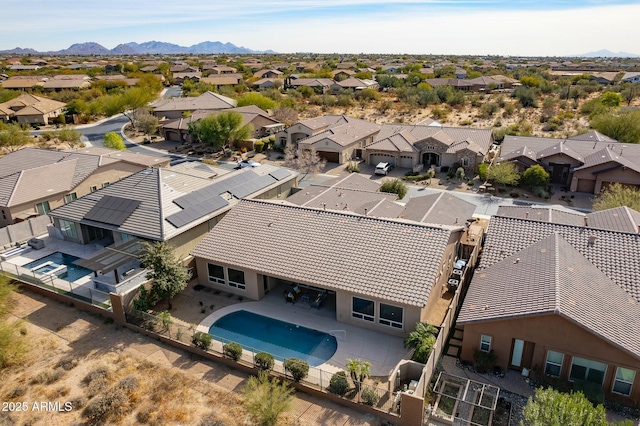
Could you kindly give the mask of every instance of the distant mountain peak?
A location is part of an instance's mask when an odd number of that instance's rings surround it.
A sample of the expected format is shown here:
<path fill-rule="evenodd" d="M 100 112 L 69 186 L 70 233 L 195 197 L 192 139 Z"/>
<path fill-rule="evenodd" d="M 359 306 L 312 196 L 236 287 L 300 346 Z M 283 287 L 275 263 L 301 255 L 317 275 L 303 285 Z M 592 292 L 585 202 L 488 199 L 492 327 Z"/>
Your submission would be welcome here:
<path fill-rule="evenodd" d="M 30 54 L 41 53 L 75 55 L 106 55 L 110 54 L 123 55 L 150 54 L 210 54 L 233 53 L 239 54 L 246 53 L 276 53 L 271 50 L 263 51 L 257 51 L 244 47 L 239 47 L 229 42 L 225 43 L 218 41 L 205 41 L 188 47 L 170 43 L 153 40 L 141 43 L 132 42 L 120 44 L 114 48 L 110 50 L 95 42 L 73 43 L 69 48 L 52 52 L 39 52 L 33 49 L 25 49 L 18 47 L 11 50 L 0 51 L 0 53 L 11 54 Z"/>
<path fill-rule="evenodd" d="M 583 53 L 585 54 L 575 55 L 578 57 L 601 57 L 616 58 L 614 57 L 623 58 L 633 58 L 640 57 L 640 55 L 632 53 L 624 52 L 615 52 L 605 49 L 600 50 L 591 52 Z"/>

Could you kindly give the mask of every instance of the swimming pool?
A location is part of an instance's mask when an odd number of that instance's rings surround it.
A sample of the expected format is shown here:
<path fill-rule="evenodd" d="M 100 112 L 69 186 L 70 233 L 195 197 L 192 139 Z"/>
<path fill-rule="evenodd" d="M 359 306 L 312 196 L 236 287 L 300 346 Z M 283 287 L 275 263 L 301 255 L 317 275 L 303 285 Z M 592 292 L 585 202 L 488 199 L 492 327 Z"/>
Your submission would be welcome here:
<path fill-rule="evenodd" d="M 86 268 L 74 265 L 73 262 L 80 258 L 60 252 L 56 252 L 47 256 L 24 265 L 22 267 L 30 270 L 35 269 L 35 273 L 44 274 L 50 273 L 60 266 L 66 266 L 66 271 L 58 275 L 59 278 L 69 281 L 76 281 L 76 280 L 92 273 L 92 271 Z"/>
<path fill-rule="evenodd" d="M 311 366 L 317 366 L 329 360 L 337 350 L 337 341 L 334 337 L 325 333 L 242 310 L 240 310 L 226 315 L 219 319 L 210 327 L 209 332 L 214 338 L 219 337 L 239 343 L 246 349 L 252 349 L 257 352 L 263 351 L 271 354 L 278 358 L 285 359 L 291 357 L 295 357 L 305 360 Z"/>

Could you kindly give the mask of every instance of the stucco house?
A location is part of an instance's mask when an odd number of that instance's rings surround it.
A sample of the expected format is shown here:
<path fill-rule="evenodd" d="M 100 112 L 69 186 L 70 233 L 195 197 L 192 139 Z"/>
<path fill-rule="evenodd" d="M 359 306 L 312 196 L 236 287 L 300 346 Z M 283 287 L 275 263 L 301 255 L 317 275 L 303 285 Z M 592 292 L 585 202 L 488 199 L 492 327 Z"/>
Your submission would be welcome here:
<path fill-rule="evenodd" d="M 361 79 L 353 77 L 350 77 L 343 80 L 338 81 L 331 85 L 331 90 L 333 93 L 337 93 L 344 89 L 348 89 L 356 91 L 367 89 L 379 90 L 379 84 L 376 80 Z"/>
<path fill-rule="evenodd" d="M 190 253 L 195 256 L 199 283 L 204 286 L 236 294 L 251 300 L 259 300 L 268 292 L 285 290 L 291 286 L 295 286 L 309 297 L 326 297 L 325 306 L 320 308 L 335 313 L 335 320 L 399 336 L 406 336 L 419 321 L 427 321 L 442 292 L 456 255 L 457 242 L 463 228 L 432 225 L 397 219 L 387 219 L 265 201 L 241 200 Z M 251 238 L 237 238 L 238 226 L 243 223 L 253 223 Z"/>
<path fill-rule="evenodd" d="M 65 204 L 141 170 L 151 167 L 168 167 L 169 159 L 165 158 L 112 150 L 104 148 L 92 147 L 78 150 L 54 151 L 30 148 L 25 148 L 0 158 L 0 227 L 40 215 L 45 215 L 52 209 Z"/>
<path fill-rule="evenodd" d="M 284 124 L 282 124 L 268 115 L 269 114 L 255 105 L 248 106 L 215 111 L 197 110 L 187 117 L 164 121 L 160 124 L 158 129 L 161 136 L 168 140 L 186 142 L 192 142 L 189 133 L 189 124 L 207 116 L 213 116 L 225 111 L 231 111 L 239 113 L 242 117 L 242 127 L 246 124 L 252 124 L 253 132 L 250 138 L 260 138 L 270 135 L 275 129 L 284 128 Z"/>
<path fill-rule="evenodd" d="M 342 164 L 356 157 L 362 157 L 362 153 L 365 146 L 372 142 L 380 130 L 380 125 L 363 120 L 343 115 L 327 115 L 306 120 L 295 124 L 276 134 L 276 141 L 281 147 L 296 143 L 299 149 L 308 150 L 314 148 L 320 157 L 324 158 L 329 162 Z"/>
<path fill-rule="evenodd" d="M 367 163 L 375 165 L 380 162 L 388 162 L 397 167 L 419 170 L 424 170 L 430 167 L 453 166 L 457 164 L 469 170 L 473 171 L 477 165 L 483 161 L 493 142 L 492 130 L 486 129 L 460 128 L 423 125 L 399 124 L 384 124 L 374 142 L 366 146 L 364 157 Z"/>
<path fill-rule="evenodd" d="M 165 241 L 174 247 L 177 256 L 183 258 L 242 197 L 284 199 L 297 184 L 298 173 L 269 165 L 226 172 L 199 162 L 195 168 L 148 168 L 50 211 L 49 215 L 65 240 L 85 244 L 101 240 L 117 244 L 135 238 L 145 241 Z"/>
<path fill-rule="evenodd" d="M 227 109 L 236 107 L 238 101 L 213 92 L 206 92 L 197 97 L 162 99 L 156 101 L 151 104 L 153 114 L 157 117 L 168 119 L 177 119 L 182 117 L 187 113 L 192 113 L 197 110 L 206 110 L 210 111 Z"/>
<path fill-rule="evenodd" d="M 551 213 L 537 209 L 512 207 L 491 218 L 479 267 L 475 272 L 458 317 L 457 326 L 463 329 L 461 359 L 471 361 L 475 351 L 492 352 L 497 356 L 497 365 L 503 369 L 530 370 L 539 380 L 547 376 L 572 384 L 578 381 L 590 382 L 603 389 L 605 396 L 619 398 L 624 402 L 640 402 L 640 285 L 640 264 L 636 261 L 640 243 L 639 235 L 640 213 L 625 207 L 586 215 Z"/>
<path fill-rule="evenodd" d="M 0 104 L 0 119 L 7 121 L 11 119 L 16 119 L 18 123 L 48 125 L 49 121 L 57 117 L 62 114 L 66 104 L 58 101 L 28 94 L 24 94 Z"/>
<path fill-rule="evenodd" d="M 633 144 L 623 144 L 596 131 L 587 133 L 567 139 L 559 139 L 532 137 L 506 136 L 501 146 L 500 156 L 497 161 L 508 161 L 513 163 L 522 170 L 534 164 L 542 165 L 550 174 L 552 183 L 564 184 L 571 192 L 585 192 L 598 194 L 611 183 L 619 183 L 632 186 L 640 186 L 640 146 Z"/>

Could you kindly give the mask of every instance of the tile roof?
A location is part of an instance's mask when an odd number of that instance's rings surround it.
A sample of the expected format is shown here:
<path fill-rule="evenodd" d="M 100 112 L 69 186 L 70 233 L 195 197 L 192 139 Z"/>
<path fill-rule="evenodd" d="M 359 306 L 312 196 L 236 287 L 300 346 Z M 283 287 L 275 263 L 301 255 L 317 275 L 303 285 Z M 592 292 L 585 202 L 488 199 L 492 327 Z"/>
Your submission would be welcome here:
<path fill-rule="evenodd" d="M 12 110 L 14 115 L 31 115 L 46 114 L 60 109 L 66 106 L 65 103 L 46 98 L 41 97 L 28 94 L 24 94 L 0 104 L 0 109 L 5 110 L 7 109 Z"/>
<path fill-rule="evenodd" d="M 414 145 L 417 140 L 409 131 L 402 131 L 401 132 L 391 135 L 383 139 L 379 139 L 366 146 L 367 150 L 379 150 L 389 152 L 420 152 Z"/>
<path fill-rule="evenodd" d="M 567 146 L 563 142 L 565 141 L 561 141 L 556 144 L 548 147 L 538 152 L 536 156 L 538 160 L 554 155 L 561 154 L 566 155 L 578 161 L 583 162 L 584 160 L 582 156 L 574 150 Z"/>
<path fill-rule="evenodd" d="M 584 226 L 569 225 L 522 219 L 497 216 L 492 216 L 487 232 L 487 236 L 479 265 L 479 269 L 485 269 L 498 262 L 524 249 L 530 245 L 557 232 L 587 259 L 619 286 L 640 302 L 640 264 L 637 260 L 637 255 L 640 251 L 640 233 L 628 233 Z"/>
<path fill-rule="evenodd" d="M 612 162 L 628 168 L 637 172 L 640 173 L 640 163 L 637 163 L 630 159 L 626 158 L 607 147 L 586 157 L 585 157 L 583 165 L 574 170 L 580 170 Z"/>
<path fill-rule="evenodd" d="M 640 233 L 640 212 L 633 210 L 626 206 L 624 206 L 590 213 L 587 216 L 588 224 L 590 227 L 606 229 L 622 232 L 631 233 Z"/>
<path fill-rule="evenodd" d="M 457 320 L 460 325 L 482 321 L 501 320 L 541 314 L 558 314 L 639 358 L 640 354 L 640 301 L 633 298 L 586 258 L 574 245 L 566 241 L 559 232 L 553 232 L 544 238 L 511 255 L 504 258 L 490 266 L 476 271 Z"/>
<path fill-rule="evenodd" d="M 486 129 L 461 128 L 408 124 L 384 124 L 381 129 L 373 144 L 368 145 L 367 148 L 372 147 L 379 150 L 385 145 L 375 146 L 376 141 L 382 141 L 400 133 L 405 140 L 412 145 L 419 144 L 430 138 L 433 138 L 448 146 L 467 141 L 468 145 L 460 145 L 460 149 L 468 149 L 476 150 L 481 153 L 487 153 L 493 141 L 491 130 Z M 388 144 L 389 149 L 397 152 L 397 148 L 392 144 Z M 399 144 L 404 142 L 400 139 L 393 139 Z"/>
<path fill-rule="evenodd" d="M 406 204 L 403 210 L 398 217 L 425 223 L 441 224 L 446 225 L 464 225 L 467 219 L 470 219 L 475 212 L 476 206 L 454 195 L 444 192 L 411 198 Z"/>
<path fill-rule="evenodd" d="M 188 110 L 192 111 L 200 109 L 212 110 L 213 109 L 224 109 L 236 107 L 237 102 L 230 98 L 211 92 L 206 92 L 197 97 L 175 98 L 158 100 L 152 103 L 151 105 L 154 110 L 159 112 L 166 111 L 177 111 Z"/>
<path fill-rule="evenodd" d="M 376 297 L 402 304 L 422 307 L 426 304 L 451 234 L 449 229 L 410 222 L 369 217 L 342 212 L 336 212 L 243 199 L 227 214 L 191 252 L 195 256 L 213 261 L 327 289 L 340 290 Z M 238 223 L 253 223 L 251 238 L 238 238 Z"/>
<path fill-rule="evenodd" d="M 317 129 L 323 127 L 323 123 L 327 128 L 320 132 L 298 141 L 299 144 L 306 145 L 310 145 L 323 140 L 328 139 L 344 147 L 348 146 L 365 138 L 373 136 L 379 132 L 380 126 L 365 120 L 344 116 L 326 116 L 326 121 L 312 121 L 308 120 L 300 123 L 308 127 Z"/>
<path fill-rule="evenodd" d="M 568 211 L 550 207 L 532 205 L 530 206 L 499 206 L 496 215 L 499 216 L 524 219 L 570 225 L 580 226 L 584 226 L 584 219 L 586 215 L 575 211 Z"/>
<path fill-rule="evenodd" d="M 618 141 L 605 135 L 597 131 L 592 131 L 574 136 L 569 138 L 570 140 L 593 141 L 612 142 L 616 142 Z"/>

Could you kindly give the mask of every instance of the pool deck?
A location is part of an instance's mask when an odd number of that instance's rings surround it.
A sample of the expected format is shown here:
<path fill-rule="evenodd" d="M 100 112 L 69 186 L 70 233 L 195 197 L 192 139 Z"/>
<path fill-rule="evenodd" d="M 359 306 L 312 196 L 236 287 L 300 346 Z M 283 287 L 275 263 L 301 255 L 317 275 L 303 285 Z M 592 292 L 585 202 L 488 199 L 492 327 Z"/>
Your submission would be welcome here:
<path fill-rule="evenodd" d="M 210 327 L 218 319 L 234 311 L 243 310 L 327 333 L 335 336 L 338 344 L 336 353 L 326 362 L 316 367 L 330 374 L 341 370 L 345 370 L 348 359 L 360 358 L 371 363 L 371 376 L 388 377 L 398 362 L 407 356 L 408 350 L 403 347 L 403 339 L 398 337 L 335 321 L 335 310 L 325 306 L 319 310 L 313 309 L 301 302 L 294 304 L 286 303 L 277 288 L 261 300 L 238 303 L 218 309 L 210 314 L 197 326 L 197 330 L 208 333 Z"/>

